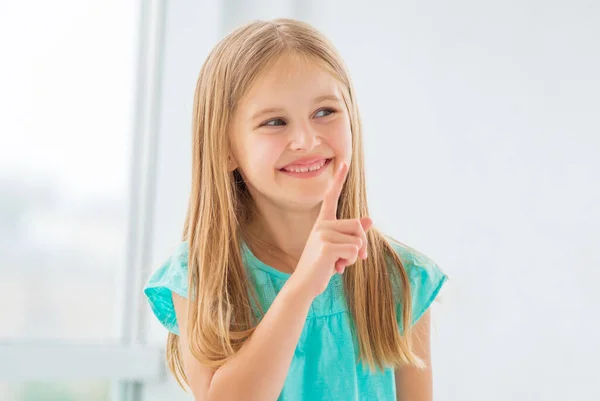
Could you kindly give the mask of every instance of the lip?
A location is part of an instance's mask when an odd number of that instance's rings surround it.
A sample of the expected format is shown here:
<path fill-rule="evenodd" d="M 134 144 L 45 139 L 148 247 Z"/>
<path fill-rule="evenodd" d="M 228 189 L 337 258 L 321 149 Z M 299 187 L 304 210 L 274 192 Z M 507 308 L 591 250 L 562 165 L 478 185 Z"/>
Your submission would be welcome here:
<path fill-rule="evenodd" d="M 296 160 L 288 164 L 287 164 L 280 168 L 281 169 L 292 166 L 297 166 L 308 165 L 313 164 L 322 160 L 332 159 L 331 158 L 320 156 L 311 156 L 313 157 L 308 157 L 296 159 Z"/>

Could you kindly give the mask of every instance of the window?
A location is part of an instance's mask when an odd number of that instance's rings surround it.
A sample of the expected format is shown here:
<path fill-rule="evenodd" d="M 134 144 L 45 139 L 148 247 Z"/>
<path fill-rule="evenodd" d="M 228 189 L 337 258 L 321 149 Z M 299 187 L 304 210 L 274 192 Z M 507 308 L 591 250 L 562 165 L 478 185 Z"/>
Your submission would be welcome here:
<path fill-rule="evenodd" d="M 143 27 L 142 38 L 155 28 L 149 21 L 145 2 L 64 0 L 57 2 L 37 1 L 10 2 L 0 13 L 0 33 L 6 58 L 0 76 L 0 134 L 0 295 L 0 399 L 10 401 L 84 400 L 88 401 L 123 400 L 134 397 L 133 383 L 160 378 L 164 368 L 160 352 L 137 345 L 127 326 L 138 311 L 132 301 L 140 284 L 134 279 L 138 266 L 128 262 L 136 252 L 144 229 L 131 230 L 132 218 L 129 211 L 145 201 L 138 188 L 130 190 L 130 181 L 138 182 L 146 172 L 132 162 L 143 163 L 136 149 L 143 134 L 138 121 L 146 117 L 138 110 L 147 107 L 139 104 L 141 86 L 145 89 L 144 98 L 152 96 L 146 87 L 154 85 L 155 76 L 136 71 L 151 64 L 145 57 L 151 43 L 138 37 L 138 28 Z M 134 295 L 125 298 L 125 288 Z"/>
<path fill-rule="evenodd" d="M 11 3 L 11 12 L 0 14 L 3 36 L 19 39 L 8 42 L 14 62 L 2 65 L 8 71 L 0 75 L 0 105 L 2 109 L 0 151 L 0 249 L 3 259 L 0 269 L 0 293 L 12 301 L 0 303 L 0 339 L 38 339 L 117 340 L 120 334 L 116 313 L 117 286 L 124 265 L 127 228 L 129 154 L 133 109 L 136 17 L 134 1 L 102 2 L 73 0 L 60 2 L 28 1 Z"/>

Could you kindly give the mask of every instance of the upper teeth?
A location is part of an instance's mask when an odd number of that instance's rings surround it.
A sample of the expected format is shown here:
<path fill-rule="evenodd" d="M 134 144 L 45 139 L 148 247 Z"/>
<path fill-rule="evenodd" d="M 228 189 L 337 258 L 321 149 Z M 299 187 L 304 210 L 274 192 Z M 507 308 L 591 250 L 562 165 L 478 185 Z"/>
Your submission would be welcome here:
<path fill-rule="evenodd" d="M 325 164 L 326 160 L 322 160 L 313 164 L 300 167 L 293 166 L 287 167 L 284 168 L 284 170 L 292 172 L 305 172 L 317 170 L 319 169 Z"/>

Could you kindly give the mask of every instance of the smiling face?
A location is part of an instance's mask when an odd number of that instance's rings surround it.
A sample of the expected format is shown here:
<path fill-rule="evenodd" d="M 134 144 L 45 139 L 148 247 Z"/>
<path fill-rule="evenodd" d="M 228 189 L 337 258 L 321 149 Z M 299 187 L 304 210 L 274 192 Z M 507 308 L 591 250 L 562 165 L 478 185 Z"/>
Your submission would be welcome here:
<path fill-rule="evenodd" d="M 342 96 L 342 89 L 338 80 L 318 64 L 299 57 L 283 56 L 279 61 L 265 70 L 237 106 L 233 116 L 230 133 L 232 159 L 230 169 L 238 168 L 255 200 L 260 204 L 261 198 L 282 207 L 303 210 L 316 207 L 322 200 L 333 173 L 342 161 L 350 162 L 352 151 L 352 137 L 348 112 Z"/>

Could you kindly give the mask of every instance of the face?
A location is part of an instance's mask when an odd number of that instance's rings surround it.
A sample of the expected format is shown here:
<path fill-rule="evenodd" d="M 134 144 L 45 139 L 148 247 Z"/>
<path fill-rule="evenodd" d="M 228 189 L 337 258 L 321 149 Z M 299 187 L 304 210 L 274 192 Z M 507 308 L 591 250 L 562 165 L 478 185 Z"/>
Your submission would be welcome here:
<path fill-rule="evenodd" d="M 232 149 L 230 169 L 239 169 L 252 195 L 257 201 L 266 200 L 281 207 L 290 207 L 296 209 L 307 209 L 316 207 L 322 200 L 333 173 L 342 161 L 350 162 L 352 151 L 350 121 L 342 96 L 342 90 L 339 82 L 317 63 L 311 63 L 292 57 L 283 57 L 279 62 L 264 71 L 250 90 L 237 106 L 233 118 L 230 134 Z"/>

